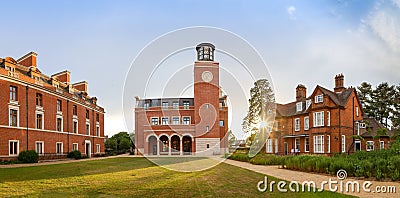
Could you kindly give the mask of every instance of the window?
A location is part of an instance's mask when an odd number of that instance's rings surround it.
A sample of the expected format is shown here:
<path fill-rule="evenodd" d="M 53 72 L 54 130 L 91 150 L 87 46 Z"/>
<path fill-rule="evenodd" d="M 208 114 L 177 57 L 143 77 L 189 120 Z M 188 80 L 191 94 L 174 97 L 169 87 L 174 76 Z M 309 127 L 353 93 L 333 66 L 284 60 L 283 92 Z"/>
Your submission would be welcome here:
<path fill-rule="evenodd" d="M 98 126 L 96 126 L 96 136 L 100 136 L 100 127 Z"/>
<path fill-rule="evenodd" d="M 341 142 L 342 146 L 342 153 L 345 153 L 346 151 L 346 140 L 345 135 L 342 135 L 342 144 Z"/>
<path fill-rule="evenodd" d="M 174 109 L 178 109 L 179 107 L 179 102 L 178 101 L 174 101 L 173 103 L 173 107 Z"/>
<path fill-rule="evenodd" d="M 210 146 L 209 144 L 206 144 L 206 147 L 207 149 L 211 147 Z"/>
<path fill-rule="evenodd" d="M 189 109 L 190 104 L 189 101 L 183 101 L 183 105 L 184 109 Z"/>
<path fill-rule="evenodd" d="M 78 121 L 74 120 L 76 121 L 73 121 L 73 133 L 76 133 L 77 135 L 78 131 Z"/>
<path fill-rule="evenodd" d="M 56 121 L 56 130 L 58 131 L 62 131 L 62 118 L 57 118 Z"/>
<path fill-rule="evenodd" d="M 10 126 L 12 126 L 17 127 L 18 125 L 18 110 L 12 109 L 10 109 L 9 122 Z"/>
<path fill-rule="evenodd" d="M 314 136 L 314 153 L 324 153 L 324 136 L 322 135 L 317 135 L 319 136 Z"/>
<path fill-rule="evenodd" d="M 356 110 L 356 115 L 358 118 L 359 114 L 359 109 L 357 105 Z"/>
<path fill-rule="evenodd" d="M 323 101 L 323 95 L 322 94 L 320 95 L 315 96 L 315 103 L 322 103 Z"/>
<path fill-rule="evenodd" d="M 359 135 L 360 135 L 360 123 L 358 121 L 355 123 L 356 127 L 356 134 Z"/>
<path fill-rule="evenodd" d="M 144 109 L 146 110 L 149 109 L 150 104 L 146 102 L 144 105 Z"/>
<path fill-rule="evenodd" d="M 78 149 L 78 143 L 73 143 L 72 148 L 73 151 L 77 151 Z"/>
<path fill-rule="evenodd" d="M 17 140 L 9 140 L 9 155 L 14 156 L 19 154 L 19 141 Z"/>
<path fill-rule="evenodd" d="M 9 97 L 10 101 L 17 101 L 17 87 L 13 86 L 10 86 L 10 99 Z"/>
<path fill-rule="evenodd" d="M 327 135 L 327 153 L 330 153 L 330 135 Z"/>
<path fill-rule="evenodd" d="M 100 144 L 96 144 L 96 153 L 100 153 Z"/>
<path fill-rule="evenodd" d="M 314 127 L 324 126 L 324 112 L 322 111 L 320 112 L 316 112 L 312 115 L 314 115 L 313 118 Z"/>
<path fill-rule="evenodd" d="M 86 135 L 90 135 L 90 124 L 86 123 Z"/>
<path fill-rule="evenodd" d="M 169 118 L 167 117 L 162 117 L 162 125 L 168 125 L 169 123 Z"/>
<path fill-rule="evenodd" d="M 305 152 L 309 152 L 309 137 L 305 137 L 305 143 L 304 141 L 305 147 Z"/>
<path fill-rule="evenodd" d="M 162 102 L 162 108 L 164 109 L 168 109 L 168 102 Z"/>
<path fill-rule="evenodd" d="M 36 117 L 36 128 L 39 129 L 43 129 L 43 114 L 38 114 L 37 112 Z"/>
<path fill-rule="evenodd" d="M 153 117 L 155 118 L 151 118 L 151 125 L 158 125 L 159 123 L 159 121 L 157 117 Z"/>
<path fill-rule="evenodd" d="M 330 126 L 330 111 L 328 111 L 327 114 L 327 126 Z"/>
<path fill-rule="evenodd" d="M 42 141 L 37 141 L 35 144 L 35 151 L 40 155 L 44 154 L 44 142 Z"/>
<path fill-rule="evenodd" d="M 209 109 L 209 104 L 205 104 L 206 109 Z"/>
<path fill-rule="evenodd" d="M 209 132 L 209 126 L 206 126 L 206 132 Z"/>
<path fill-rule="evenodd" d="M 307 116 L 305 117 L 304 118 L 304 130 L 309 130 L 309 117 Z"/>
<path fill-rule="evenodd" d="M 89 119 L 89 111 L 90 110 L 86 109 L 86 119 Z"/>
<path fill-rule="evenodd" d="M 278 153 L 278 140 L 276 137 L 275 142 L 275 153 Z"/>
<path fill-rule="evenodd" d="M 77 115 L 77 106 L 75 105 L 73 105 L 73 115 Z"/>
<path fill-rule="evenodd" d="M 183 117 L 183 123 L 181 124 L 186 125 L 190 125 L 190 117 Z"/>
<path fill-rule="evenodd" d="M 384 141 L 379 141 L 380 145 L 380 149 L 382 150 L 385 149 L 384 145 Z"/>
<path fill-rule="evenodd" d="M 63 152 L 63 143 L 61 142 L 57 142 L 56 145 L 56 154 L 62 154 Z"/>
<path fill-rule="evenodd" d="M 295 152 L 298 153 L 300 152 L 300 138 L 295 138 Z"/>
<path fill-rule="evenodd" d="M 369 151 L 374 150 L 374 142 L 372 141 L 367 141 L 366 144 L 366 151 Z"/>
<path fill-rule="evenodd" d="M 266 153 L 272 153 L 272 139 L 267 139 L 266 142 Z"/>
<path fill-rule="evenodd" d="M 99 122 L 99 114 L 97 112 L 96 117 L 96 122 Z"/>
<path fill-rule="evenodd" d="M 62 104 L 61 100 L 57 99 L 57 111 L 60 112 L 62 111 Z"/>
<path fill-rule="evenodd" d="M 298 102 L 297 104 L 296 102 L 296 111 L 298 112 L 302 111 L 302 102 Z"/>
<path fill-rule="evenodd" d="M 38 106 L 42 106 L 42 94 L 38 93 L 36 93 L 36 105 Z"/>
<path fill-rule="evenodd" d="M 357 140 L 355 142 L 355 151 L 360 151 L 361 149 L 361 141 Z"/>
<path fill-rule="evenodd" d="M 222 128 L 224 125 L 224 120 L 220 120 L 219 123 L 219 124 Z"/>
<path fill-rule="evenodd" d="M 295 129 L 295 131 L 300 131 L 300 118 L 296 118 L 294 121 Z"/>
<path fill-rule="evenodd" d="M 172 124 L 175 125 L 179 125 L 180 123 L 180 117 L 172 117 Z"/>
<path fill-rule="evenodd" d="M 311 103 L 311 99 L 307 99 L 309 100 L 306 100 L 306 109 L 308 109 L 310 107 Z"/>

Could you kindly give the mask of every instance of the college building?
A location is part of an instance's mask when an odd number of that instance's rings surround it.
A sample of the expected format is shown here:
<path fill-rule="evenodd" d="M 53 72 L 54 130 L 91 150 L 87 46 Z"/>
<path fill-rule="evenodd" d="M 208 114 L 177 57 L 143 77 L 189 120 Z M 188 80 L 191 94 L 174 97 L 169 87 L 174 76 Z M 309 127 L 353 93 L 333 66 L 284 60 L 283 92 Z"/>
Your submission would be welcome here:
<path fill-rule="evenodd" d="M 276 115 L 274 125 L 265 146 L 265 153 L 273 153 L 282 155 L 295 154 L 313 154 L 332 155 L 335 153 L 352 153 L 359 150 L 364 150 L 368 151 L 376 149 L 386 149 L 390 143 L 390 134 L 380 134 L 376 131 L 385 128 L 375 120 L 364 115 L 363 109 L 355 88 L 351 87 L 347 88 L 344 85 L 344 74 L 339 74 L 334 77 L 334 86 L 333 91 L 318 85 L 308 97 L 307 94 L 307 89 L 304 85 L 300 84 L 296 87 L 296 100 L 290 103 L 276 105 Z"/>
<path fill-rule="evenodd" d="M 70 81 L 70 71 L 64 71 L 48 76 L 42 73 L 36 65 L 37 53 L 31 52 L 16 60 L 12 57 L 0 58 L 0 132 L 1 136 L 0 141 L 0 159 L 7 160 L 11 160 L 17 158 L 19 153 L 24 150 L 36 150 L 42 160 L 54 156 L 60 158 L 65 157 L 68 152 L 75 150 L 81 151 L 83 155 L 89 157 L 95 154 L 99 154 L 104 153 L 104 109 L 97 105 L 97 98 L 88 96 L 88 83 L 84 81 L 72 84 Z"/>
<path fill-rule="evenodd" d="M 165 156 L 176 155 L 219 155 L 228 152 L 228 143 L 227 139 L 228 123 L 228 117 L 227 96 L 223 96 L 219 84 L 219 63 L 214 61 L 214 56 L 215 46 L 209 43 L 203 43 L 196 46 L 197 56 L 197 61 L 194 62 L 194 98 L 171 98 L 141 99 L 136 96 L 135 115 L 135 145 L 140 153 L 146 155 Z"/>

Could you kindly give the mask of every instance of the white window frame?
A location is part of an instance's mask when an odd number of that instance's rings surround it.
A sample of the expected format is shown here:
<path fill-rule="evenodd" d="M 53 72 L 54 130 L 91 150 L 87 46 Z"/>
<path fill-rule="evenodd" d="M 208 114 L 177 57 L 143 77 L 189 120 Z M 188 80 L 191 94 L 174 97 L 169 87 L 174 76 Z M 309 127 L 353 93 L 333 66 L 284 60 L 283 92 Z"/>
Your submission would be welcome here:
<path fill-rule="evenodd" d="M 35 141 L 35 150 L 39 155 L 43 155 L 44 153 L 44 141 Z M 41 152 L 42 150 L 41 154 L 38 150 L 38 143 L 42 144 L 41 145 Z"/>
<path fill-rule="evenodd" d="M 304 142 L 304 152 L 309 152 L 309 146 L 310 142 L 309 137 L 305 137 Z M 308 148 L 307 150 L 307 146 L 308 144 Z M 307 141 L 308 139 L 308 143 Z"/>
<path fill-rule="evenodd" d="M 57 128 L 57 119 L 61 119 L 61 128 L 59 129 L 62 129 L 58 132 L 63 132 L 63 116 L 59 115 L 56 115 L 56 131 L 58 131 Z"/>
<path fill-rule="evenodd" d="M 56 153 L 58 155 L 62 155 L 63 153 L 63 142 L 56 142 Z M 62 151 L 59 153 L 57 152 L 58 150 L 58 145 L 61 144 L 60 150 Z"/>
<path fill-rule="evenodd" d="M 312 102 L 311 99 L 307 99 L 309 100 L 306 100 L 306 108 L 307 110 L 310 106 Z"/>
<path fill-rule="evenodd" d="M 379 141 L 379 146 L 380 150 L 381 150 L 385 149 L 384 144 L 385 144 L 384 141 L 380 140 L 382 141 Z"/>
<path fill-rule="evenodd" d="M 313 136 L 314 140 L 314 153 L 324 153 L 324 135 L 315 135 L 317 136 Z"/>
<path fill-rule="evenodd" d="M 367 141 L 366 144 L 366 151 L 373 151 L 374 149 L 374 141 Z M 372 146 L 372 148 L 367 148 L 370 146 Z"/>
<path fill-rule="evenodd" d="M 151 125 L 155 126 L 160 124 L 159 117 L 150 117 L 150 125 Z M 153 119 L 157 119 L 157 124 L 153 124 Z"/>
<path fill-rule="evenodd" d="M 219 123 L 220 127 L 223 127 L 224 125 L 224 120 L 220 120 Z"/>
<path fill-rule="evenodd" d="M 43 131 L 44 127 L 44 112 L 42 111 L 36 111 L 35 115 L 35 119 L 36 123 L 35 121 L 36 129 L 42 129 Z M 41 122 L 41 128 L 38 128 L 37 123 L 37 115 L 41 115 L 42 117 L 42 122 L 41 120 L 42 124 Z"/>
<path fill-rule="evenodd" d="M 330 139 L 330 135 L 327 135 L 327 153 L 330 153 L 331 151 L 330 152 L 331 148 L 330 149 L 331 145 L 330 142 L 331 144 Z"/>
<path fill-rule="evenodd" d="M 178 109 L 179 107 L 179 101 L 175 101 L 172 103 L 173 109 Z"/>
<path fill-rule="evenodd" d="M 300 124 L 301 126 L 300 122 L 300 118 L 295 118 L 294 121 L 294 130 L 296 131 L 300 131 Z"/>
<path fill-rule="evenodd" d="M 356 106 L 356 115 L 358 118 L 359 114 L 359 108 L 360 107 Z"/>
<path fill-rule="evenodd" d="M 330 111 L 327 111 L 327 126 L 330 126 L 331 125 L 330 120 Z"/>
<path fill-rule="evenodd" d="M 96 144 L 96 153 L 100 153 L 101 152 L 100 145 L 101 144 Z"/>
<path fill-rule="evenodd" d="M 294 149 L 295 153 L 299 153 L 302 151 L 300 149 L 301 145 L 300 138 L 295 138 L 295 148 Z"/>
<path fill-rule="evenodd" d="M 172 125 L 180 125 L 180 117 L 178 116 L 173 116 L 172 119 Z M 175 119 L 177 119 L 177 123 L 176 120 Z"/>
<path fill-rule="evenodd" d="M 324 125 L 324 111 L 319 111 L 321 112 L 314 112 L 313 115 L 313 126 L 316 127 L 323 127 Z M 318 122 L 319 121 L 321 122 Z"/>
<path fill-rule="evenodd" d="M 182 125 L 190 125 L 191 123 L 191 117 L 189 116 L 183 116 L 182 119 Z M 189 122 L 186 124 L 185 123 L 185 118 L 189 118 Z"/>
<path fill-rule="evenodd" d="M 309 116 L 305 116 L 307 117 L 304 117 L 304 130 L 309 130 Z"/>
<path fill-rule="evenodd" d="M 302 110 L 302 102 L 297 102 L 296 105 L 296 112 L 301 112 Z"/>
<path fill-rule="evenodd" d="M 73 124 L 72 128 L 73 126 L 73 133 L 78 134 L 79 132 L 79 122 L 77 118 L 73 118 Z M 76 131 L 74 131 L 75 130 L 74 125 L 75 121 L 77 123 L 76 126 Z"/>
<path fill-rule="evenodd" d="M 169 119 L 169 117 L 161 117 L 161 125 L 169 125 L 170 124 Z M 166 120 L 166 123 L 164 123 L 164 120 Z"/>
<path fill-rule="evenodd" d="M 161 106 L 162 104 L 162 109 L 168 109 L 169 105 L 169 102 L 162 102 Z M 165 106 L 165 104 L 166 104 L 166 105 Z"/>
<path fill-rule="evenodd" d="M 14 127 L 19 127 L 20 125 L 19 126 L 20 120 L 20 114 L 19 107 L 17 106 L 9 106 L 8 116 L 8 120 L 9 126 Z M 17 126 L 12 126 L 11 123 L 11 115 L 10 117 L 11 110 L 16 110 L 17 112 Z"/>
<path fill-rule="evenodd" d="M 356 147 L 357 149 L 356 144 L 360 144 L 360 152 L 362 149 L 362 144 L 360 140 L 355 140 L 354 149 L 354 151 L 358 151 L 356 149 Z"/>
<path fill-rule="evenodd" d="M 356 125 L 356 134 L 359 135 L 360 135 L 360 124 L 357 120 Z"/>
<path fill-rule="evenodd" d="M 275 153 L 278 153 L 278 141 L 279 143 L 278 138 L 275 138 L 275 146 L 274 144 L 275 148 Z"/>
<path fill-rule="evenodd" d="M 9 156 L 18 156 L 19 154 L 19 140 L 9 140 L 8 147 L 9 152 Z M 15 154 L 11 154 L 10 143 L 16 143 L 17 145 L 17 150 Z M 14 144 L 13 147 L 14 149 Z"/>
<path fill-rule="evenodd" d="M 85 128 L 85 135 L 90 135 L 90 127 L 91 129 L 90 125 L 90 121 L 89 123 L 87 119 L 86 121 Z"/>
<path fill-rule="evenodd" d="M 321 95 L 316 95 L 315 98 L 315 103 L 323 103 L 323 94 L 319 94 Z"/>
<path fill-rule="evenodd" d="M 346 136 L 344 135 L 343 134 L 341 138 L 342 140 L 342 146 L 341 144 L 342 150 L 341 148 L 342 152 L 342 153 L 346 153 Z"/>
<path fill-rule="evenodd" d="M 206 130 L 204 131 L 209 132 L 210 131 L 210 127 L 208 126 L 206 126 Z"/>
<path fill-rule="evenodd" d="M 101 132 L 100 129 L 100 125 L 98 124 L 96 124 L 96 136 L 100 137 Z"/>
<path fill-rule="evenodd" d="M 183 101 L 183 105 L 184 109 L 189 109 L 190 107 L 190 102 L 188 101 Z"/>
<path fill-rule="evenodd" d="M 76 151 L 74 150 L 79 151 L 79 144 L 77 143 L 73 143 L 72 146 L 72 150 L 74 151 Z M 74 147 L 76 144 L 76 149 L 74 149 Z"/>
<path fill-rule="evenodd" d="M 272 149 L 272 139 L 267 139 L 266 142 L 266 153 L 272 153 L 273 152 Z"/>

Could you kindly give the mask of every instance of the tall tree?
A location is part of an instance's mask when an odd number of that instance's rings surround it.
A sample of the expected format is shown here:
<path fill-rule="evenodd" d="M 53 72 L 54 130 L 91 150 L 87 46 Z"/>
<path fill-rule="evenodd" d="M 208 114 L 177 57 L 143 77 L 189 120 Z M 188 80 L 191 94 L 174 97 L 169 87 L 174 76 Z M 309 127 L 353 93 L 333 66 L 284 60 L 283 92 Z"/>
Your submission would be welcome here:
<path fill-rule="evenodd" d="M 396 91 L 394 98 L 394 102 L 391 120 L 394 129 L 400 130 L 400 83 L 397 87 L 396 85 L 395 93 Z"/>
<path fill-rule="evenodd" d="M 370 117 L 375 117 L 375 111 L 373 106 L 371 106 L 372 99 L 371 96 L 373 91 L 372 90 L 372 85 L 366 82 L 362 82 L 360 86 L 357 87 L 358 91 L 358 95 L 360 99 L 364 112 Z"/>

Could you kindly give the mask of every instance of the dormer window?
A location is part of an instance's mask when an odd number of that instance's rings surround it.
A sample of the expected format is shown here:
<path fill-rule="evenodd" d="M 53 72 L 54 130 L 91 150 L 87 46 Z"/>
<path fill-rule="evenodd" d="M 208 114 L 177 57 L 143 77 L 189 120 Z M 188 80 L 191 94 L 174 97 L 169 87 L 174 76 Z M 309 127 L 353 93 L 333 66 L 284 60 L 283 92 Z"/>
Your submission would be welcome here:
<path fill-rule="evenodd" d="M 311 103 L 311 99 L 308 99 L 306 102 L 306 109 L 308 109 L 310 107 Z"/>
<path fill-rule="evenodd" d="M 302 110 L 302 102 L 298 102 L 297 104 L 296 102 L 296 110 L 297 112 L 301 112 Z"/>
<path fill-rule="evenodd" d="M 322 103 L 323 101 L 323 94 L 319 95 L 316 95 L 315 98 L 315 103 Z"/>

